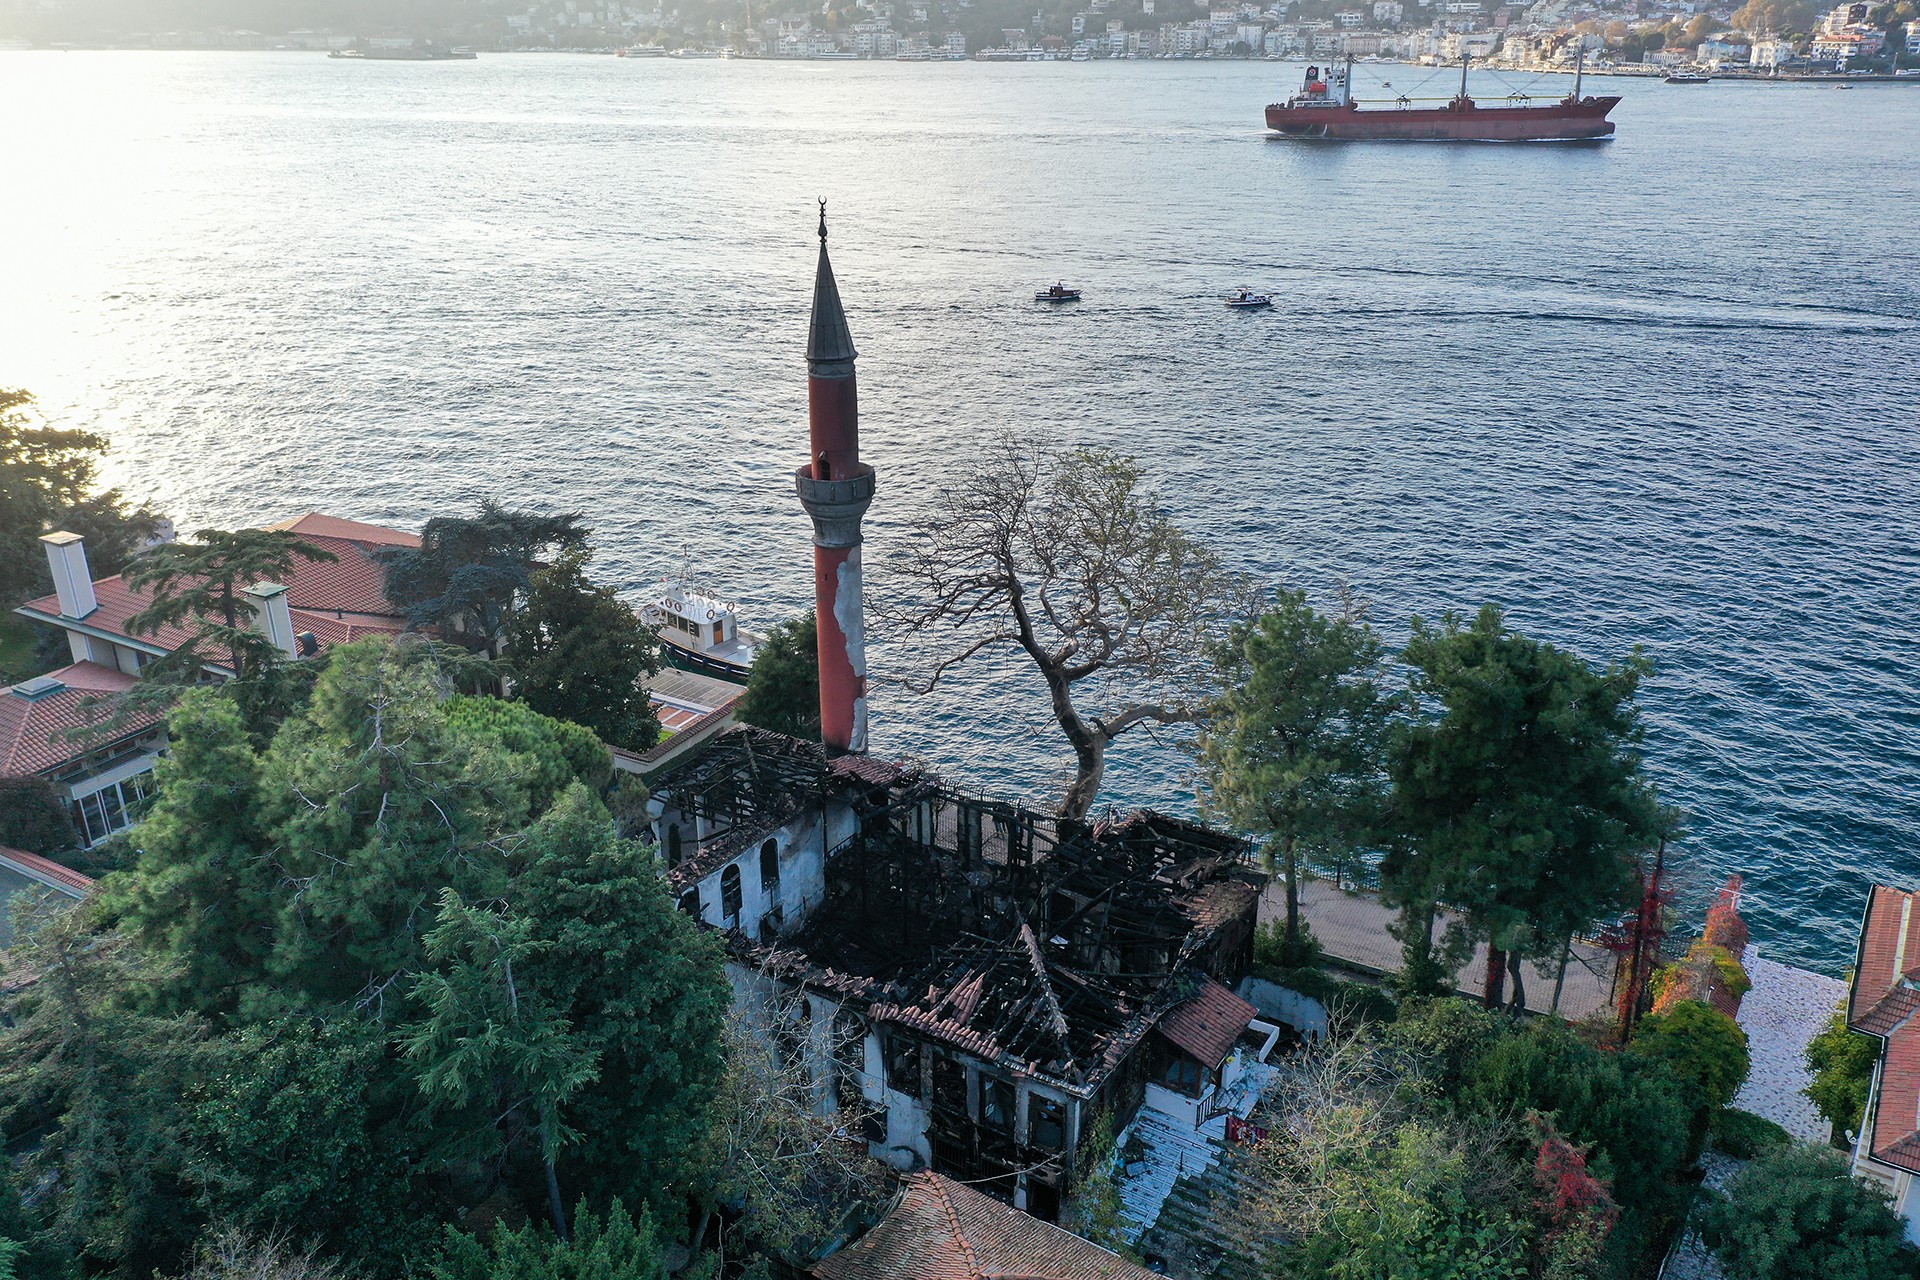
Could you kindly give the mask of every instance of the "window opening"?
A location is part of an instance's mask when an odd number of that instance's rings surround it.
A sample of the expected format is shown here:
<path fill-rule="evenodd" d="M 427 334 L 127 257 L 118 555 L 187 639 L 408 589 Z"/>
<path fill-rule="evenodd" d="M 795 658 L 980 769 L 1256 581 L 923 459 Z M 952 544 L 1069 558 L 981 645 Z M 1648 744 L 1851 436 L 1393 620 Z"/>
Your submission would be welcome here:
<path fill-rule="evenodd" d="M 721 876 L 722 914 L 727 921 L 737 924 L 743 904 L 742 878 L 737 864 L 729 864 L 723 871 Z"/>

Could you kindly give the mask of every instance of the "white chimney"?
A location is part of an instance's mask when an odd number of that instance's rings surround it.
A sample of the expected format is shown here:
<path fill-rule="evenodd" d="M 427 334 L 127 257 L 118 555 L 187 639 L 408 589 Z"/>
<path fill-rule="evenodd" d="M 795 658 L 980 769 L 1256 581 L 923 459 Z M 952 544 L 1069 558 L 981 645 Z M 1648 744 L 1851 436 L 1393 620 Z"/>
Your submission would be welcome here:
<path fill-rule="evenodd" d="M 288 658 L 299 657 L 299 648 L 291 619 L 286 587 L 276 583 L 264 582 L 255 584 L 245 589 L 245 594 L 253 599 L 255 611 L 254 627 Z"/>
<path fill-rule="evenodd" d="M 97 607 L 83 536 L 63 531 L 44 535 L 39 539 L 45 547 L 55 586 L 61 617 L 81 620 L 93 612 Z"/>

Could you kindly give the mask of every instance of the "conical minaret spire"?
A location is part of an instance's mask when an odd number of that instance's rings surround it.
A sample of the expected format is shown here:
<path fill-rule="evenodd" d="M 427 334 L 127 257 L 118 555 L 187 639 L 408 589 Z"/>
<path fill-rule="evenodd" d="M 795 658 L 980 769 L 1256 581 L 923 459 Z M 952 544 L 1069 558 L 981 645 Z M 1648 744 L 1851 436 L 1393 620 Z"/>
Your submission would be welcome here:
<path fill-rule="evenodd" d="M 819 371 L 822 365 L 848 364 L 845 376 L 852 377 L 851 363 L 857 356 L 851 337 L 828 254 L 824 199 L 820 204 L 819 242 L 812 315 L 807 352 L 811 372 Z"/>
<path fill-rule="evenodd" d="M 810 461 L 795 472 L 796 490 L 813 522 L 822 736 L 830 752 L 865 752 L 867 745 L 866 687 L 861 556 L 861 521 L 874 493 L 874 470 L 859 460 L 857 391 L 854 367 L 856 354 L 827 251 L 826 202 L 821 200 L 818 232 L 820 243 L 808 344 Z"/>

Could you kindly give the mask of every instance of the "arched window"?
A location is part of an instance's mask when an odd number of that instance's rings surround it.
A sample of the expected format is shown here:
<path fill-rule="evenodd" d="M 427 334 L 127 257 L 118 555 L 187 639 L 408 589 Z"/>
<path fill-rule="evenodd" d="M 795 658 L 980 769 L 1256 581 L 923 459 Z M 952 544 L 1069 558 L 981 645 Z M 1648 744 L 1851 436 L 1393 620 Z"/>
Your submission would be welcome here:
<path fill-rule="evenodd" d="M 666 846 L 667 864 L 669 869 L 676 868 L 682 859 L 682 849 L 680 829 L 678 823 L 669 824 L 666 837 Z"/>
<path fill-rule="evenodd" d="M 682 912 L 696 919 L 700 918 L 701 908 L 698 887 L 686 889 L 680 896 L 678 906 Z"/>
<path fill-rule="evenodd" d="M 743 905 L 742 878 L 737 864 L 729 864 L 723 871 L 721 876 L 722 910 L 723 918 L 732 923 L 737 923 Z"/>
<path fill-rule="evenodd" d="M 778 845 L 776 839 L 768 839 L 763 844 L 760 851 L 760 873 L 763 892 L 769 895 L 777 895 L 780 887 L 780 869 Z"/>

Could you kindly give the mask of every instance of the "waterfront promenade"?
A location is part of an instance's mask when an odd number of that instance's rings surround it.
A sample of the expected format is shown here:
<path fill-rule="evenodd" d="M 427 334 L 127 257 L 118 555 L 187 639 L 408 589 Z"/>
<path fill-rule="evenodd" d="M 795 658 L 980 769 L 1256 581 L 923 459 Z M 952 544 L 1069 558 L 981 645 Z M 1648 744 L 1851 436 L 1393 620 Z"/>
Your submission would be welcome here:
<path fill-rule="evenodd" d="M 1314 880 L 1301 885 L 1301 910 L 1330 961 L 1368 976 L 1384 976 L 1399 970 L 1401 963 L 1400 943 L 1387 931 L 1396 914 L 1370 892 L 1344 890 L 1331 881 Z M 1612 953 L 1586 942 L 1574 943 L 1556 1007 L 1555 998 L 1557 966 L 1545 969 L 1530 963 L 1522 968 L 1527 1008 L 1536 1014 L 1553 1012 L 1574 1021 L 1607 1011 L 1611 1005 L 1615 960 Z M 1462 994 L 1478 997 L 1483 988 L 1487 951 L 1482 943 L 1452 977 L 1453 988 Z M 1275 879 L 1268 887 L 1261 902 L 1260 922 L 1285 920 L 1285 884 Z M 1443 910 L 1436 925 L 1436 938 L 1456 916 Z"/>

